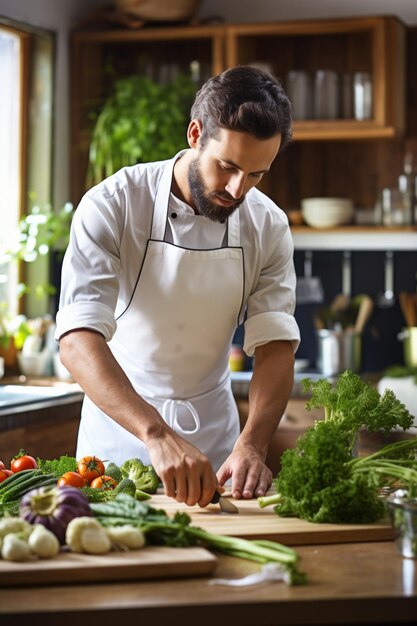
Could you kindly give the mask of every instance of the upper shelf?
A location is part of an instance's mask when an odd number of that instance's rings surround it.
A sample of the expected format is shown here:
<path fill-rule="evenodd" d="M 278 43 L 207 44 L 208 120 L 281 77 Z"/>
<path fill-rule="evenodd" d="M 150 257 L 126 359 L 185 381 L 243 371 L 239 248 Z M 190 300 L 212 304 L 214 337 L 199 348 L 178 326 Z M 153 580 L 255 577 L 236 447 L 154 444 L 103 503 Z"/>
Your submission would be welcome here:
<path fill-rule="evenodd" d="M 347 226 L 331 229 L 316 229 L 304 226 L 296 227 L 291 227 L 295 249 L 300 250 L 328 251 L 337 250 L 357 251 L 361 250 L 372 251 L 384 251 L 389 250 L 396 251 L 417 250 L 417 227 L 413 226 L 400 228 Z"/>

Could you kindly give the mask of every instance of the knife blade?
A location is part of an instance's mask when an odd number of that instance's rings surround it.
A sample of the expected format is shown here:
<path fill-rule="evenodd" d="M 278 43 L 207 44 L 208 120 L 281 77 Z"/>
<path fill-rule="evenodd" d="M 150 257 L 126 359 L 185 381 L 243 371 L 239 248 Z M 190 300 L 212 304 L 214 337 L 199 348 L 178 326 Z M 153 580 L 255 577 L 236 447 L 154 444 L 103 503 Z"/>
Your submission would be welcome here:
<path fill-rule="evenodd" d="M 239 509 L 231 502 L 226 498 L 221 495 L 217 490 L 213 496 L 211 500 L 211 504 L 219 504 L 222 513 L 235 514 L 239 514 Z"/>

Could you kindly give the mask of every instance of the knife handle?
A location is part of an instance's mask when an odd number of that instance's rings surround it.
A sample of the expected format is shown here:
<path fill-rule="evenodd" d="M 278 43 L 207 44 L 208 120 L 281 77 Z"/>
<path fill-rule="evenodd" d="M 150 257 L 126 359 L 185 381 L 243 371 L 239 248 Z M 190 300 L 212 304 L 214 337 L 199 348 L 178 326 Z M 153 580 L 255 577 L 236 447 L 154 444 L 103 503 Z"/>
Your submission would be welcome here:
<path fill-rule="evenodd" d="M 221 494 L 216 490 L 214 493 L 212 498 L 210 502 L 213 504 L 217 504 L 219 502 Z"/>

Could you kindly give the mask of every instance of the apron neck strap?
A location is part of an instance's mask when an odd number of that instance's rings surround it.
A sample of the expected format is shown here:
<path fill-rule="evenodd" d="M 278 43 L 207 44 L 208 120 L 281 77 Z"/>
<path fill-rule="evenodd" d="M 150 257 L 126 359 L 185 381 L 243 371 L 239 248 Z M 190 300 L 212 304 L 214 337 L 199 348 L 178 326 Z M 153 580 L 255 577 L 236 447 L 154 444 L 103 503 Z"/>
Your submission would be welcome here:
<path fill-rule="evenodd" d="M 167 162 L 160 177 L 157 188 L 154 202 L 151 235 L 151 240 L 164 241 L 167 223 L 169 200 L 172 182 L 173 170 L 176 160 L 186 151 L 181 151 L 172 159 Z M 227 243 L 228 247 L 240 247 L 240 226 L 239 209 L 236 209 L 227 220 Z"/>

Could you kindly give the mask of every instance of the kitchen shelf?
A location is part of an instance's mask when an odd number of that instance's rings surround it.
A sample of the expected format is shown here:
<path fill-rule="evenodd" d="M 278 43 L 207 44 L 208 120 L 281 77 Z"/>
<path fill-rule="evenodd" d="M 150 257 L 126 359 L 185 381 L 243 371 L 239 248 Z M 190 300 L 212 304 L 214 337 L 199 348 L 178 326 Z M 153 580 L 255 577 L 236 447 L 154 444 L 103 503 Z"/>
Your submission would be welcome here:
<path fill-rule="evenodd" d="M 329 251 L 333 250 L 366 251 L 408 251 L 417 251 L 417 226 L 397 228 L 370 226 L 346 226 L 329 229 L 316 229 L 305 226 L 293 226 L 291 229 L 295 250 Z"/>
<path fill-rule="evenodd" d="M 294 125 L 294 140 L 370 139 L 394 137 L 403 133 L 405 124 L 405 26 L 393 16 L 379 16 L 343 19 L 314 20 L 272 23 L 262 23 L 230 26 L 226 28 L 227 43 L 226 48 L 226 66 L 249 63 L 267 64 L 285 83 L 288 72 L 295 69 L 306 71 L 311 74 L 320 69 L 333 70 L 340 76 L 357 72 L 367 72 L 371 75 L 373 84 L 373 118 L 364 122 L 350 119 L 296 121 Z"/>
<path fill-rule="evenodd" d="M 157 72 L 165 64 L 174 64 L 182 70 L 189 69 L 191 61 L 198 61 L 201 69 L 201 80 L 236 65 L 245 63 L 266 64 L 284 81 L 289 70 L 301 68 L 312 73 L 319 69 L 332 69 L 340 75 L 361 71 L 370 72 L 373 82 L 373 116 L 371 120 L 361 121 L 350 119 L 294 121 L 294 140 L 304 145 L 310 142 L 325 141 L 376 140 L 401 136 L 404 128 L 405 69 L 405 27 L 397 18 L 389 16 L 377 16 L 326 20 L 306 20 L 268 23 L 146 27 L 136 30 L 114 28 L 103 30 L 76 30 L 71 35 L 71 200 L 76 204 L 86 190 L 86 176 L 93 112 L 97 111 L 111 89 L 114 78 L 140 72 L 145 58 L 152 71 Z M 301 159 L 303 170 L 310 170 L 317 162 L 317 154 L 313 157 L 309 153 Z M 267 192 L 275 200 L 277 195 L 275 172 L 266 182 L 271 187 Z M 284 154 L 279 163 L 281 169 L 286 158 Z M 281 200 L 283 184 L 279 179 Z M 364 204 L 362 198 L 356 198 L 357 202 Z M 109 71 L 109 67 L 113 68 L 113 78 Z"/>

